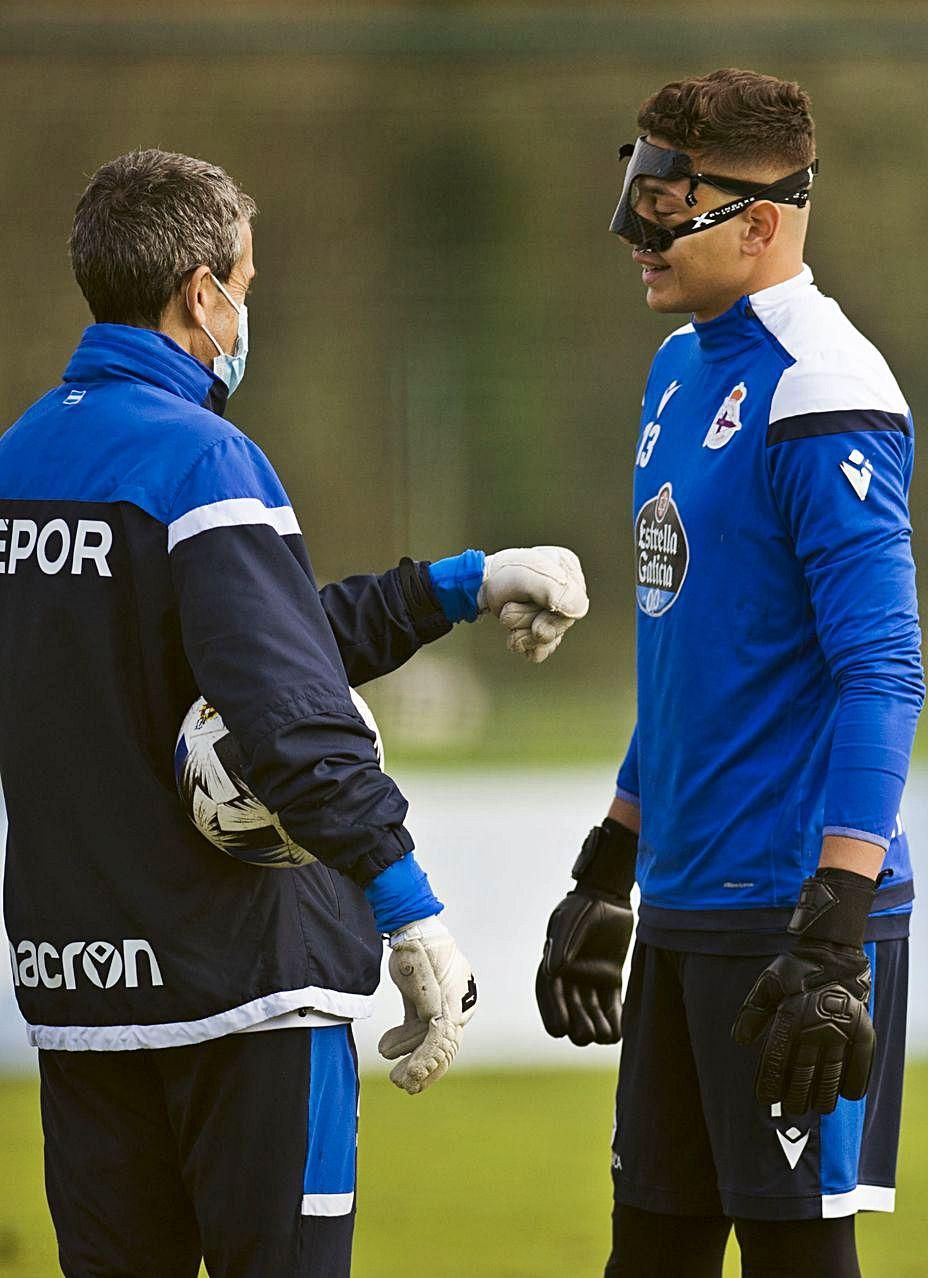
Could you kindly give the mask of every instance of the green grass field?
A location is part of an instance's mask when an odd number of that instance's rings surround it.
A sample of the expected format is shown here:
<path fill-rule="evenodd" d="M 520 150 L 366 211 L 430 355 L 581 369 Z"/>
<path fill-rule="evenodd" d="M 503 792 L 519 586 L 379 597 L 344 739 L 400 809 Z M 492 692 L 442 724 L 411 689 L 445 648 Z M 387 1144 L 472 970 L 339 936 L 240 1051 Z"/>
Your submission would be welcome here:
<path fill-rule="evenodd" d="M 366 1078 L 362 1102 L 360 1207 L 354 1278 L 389 1278 L 426 1271 L 436 1278 L 598 1278 L 608 1247 L 609 1186 L 608 1148 L 614 1080 L 608 1073 L 585 1071 L 516 1071 L 493 1073 L 459 1071 L 423 1097 L 407 1098 L 378 1076 Z M 0 1278 L 50 1278 L 59 1272 L 41 1184 L 41 1142 L 35 1081 L 0 1079 L 3 1120 L 0 1153 Z M 864 1278 L 925 1278 L 928 1219 L 928 1062 L 909 1066 L 897 1215 L 863 1217 L 859 1227 Z M 725 1275 L 738 1275 L 737 1248 L 730 1248 Z"/>

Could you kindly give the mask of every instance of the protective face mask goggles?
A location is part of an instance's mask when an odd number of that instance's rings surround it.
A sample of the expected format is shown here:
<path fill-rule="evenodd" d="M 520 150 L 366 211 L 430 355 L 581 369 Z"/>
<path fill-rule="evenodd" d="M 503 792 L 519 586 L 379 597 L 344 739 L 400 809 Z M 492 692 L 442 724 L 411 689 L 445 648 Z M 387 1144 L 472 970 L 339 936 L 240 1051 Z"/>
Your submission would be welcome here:
<path fill-rule="evenodd" d="M 633 144 L 624 144 L 619 151 L 619 158 L 629 160 L 621 196 L 610 226 L 611 231 L 639 249 L 660 252 L 669 249 L 675 240 L 716 226 L 738 215 L 755 202 L 765 200 L 802 207 L 807 203 L 813 178 L 818 169 L 818 159 L 808 167 L 761 187 L 739 179 L 693 170 L 692 158 L 683 152 L 653 145 L 642 136 Z M 646 178 L 667 182 L 689 179 L 689 190 L 685 197 L 686 206 L 693 207 L 697 203 L 696 189 L 701 182 L 734 195 L 739 198 L 693 217 L 673 227 L 665 227 L 643 216 L 637 210 L 642 197 L 641 181 Z"/>

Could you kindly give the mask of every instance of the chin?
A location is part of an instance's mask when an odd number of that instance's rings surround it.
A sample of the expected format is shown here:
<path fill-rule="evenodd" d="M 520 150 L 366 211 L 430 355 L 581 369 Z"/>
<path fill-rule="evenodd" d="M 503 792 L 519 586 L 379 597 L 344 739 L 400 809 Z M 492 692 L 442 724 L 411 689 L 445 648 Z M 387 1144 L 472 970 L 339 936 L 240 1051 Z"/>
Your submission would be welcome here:
<path fill-rule="evenodd" d="M 646 294 L 646 303 L 653 312 L 670 314 L 679 313 L 691 313 L 692 307 L 676 294 L 670 293 L 664 294 L 649 288 Z"/>

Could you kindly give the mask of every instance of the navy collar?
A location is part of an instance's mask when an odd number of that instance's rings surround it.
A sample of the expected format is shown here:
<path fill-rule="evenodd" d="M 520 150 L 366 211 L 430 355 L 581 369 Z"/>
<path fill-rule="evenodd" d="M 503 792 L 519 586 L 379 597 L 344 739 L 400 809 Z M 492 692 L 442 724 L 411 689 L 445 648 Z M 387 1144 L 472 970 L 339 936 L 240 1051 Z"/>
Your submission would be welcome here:
<path fill-rule="evenodd" d="M 719 359 L 728 357 L 737 349 L 744 347 L 746 343 L 763 340 L 763 332 L 747 296 L 742 296 L 730 308 L 711 320 L 703 322 L 692 321 L 696 336 L 704 356 L 709 359 Z"/>
<path fill-rule="evenodd" d="M 65 383 L 86 383 L 116 378 L 148 383 L 216 412 L 221 416 L 225 408 L 228 392 L 222 380 L 165 334 L 154 330 L 119 324 L 102 323 L 88 326 L 63 375 Z"/>

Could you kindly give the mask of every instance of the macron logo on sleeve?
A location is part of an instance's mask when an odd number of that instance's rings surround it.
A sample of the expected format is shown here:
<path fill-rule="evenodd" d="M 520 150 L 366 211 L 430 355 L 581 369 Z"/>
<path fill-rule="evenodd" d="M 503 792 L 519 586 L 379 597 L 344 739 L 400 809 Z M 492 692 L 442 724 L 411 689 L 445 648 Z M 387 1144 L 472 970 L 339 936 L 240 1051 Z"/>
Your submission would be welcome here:
<path fill-rule="evenodd" d="M 853 449 L 846 460 L 840 462 L 840 468 L 860 500 L 864 501 L 867 495 L 873 473 L 873 467 L 870 461 L 857 449 Z"/>

